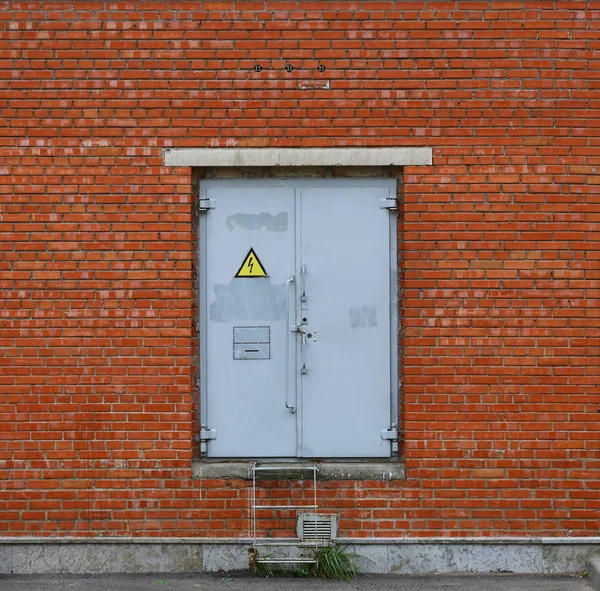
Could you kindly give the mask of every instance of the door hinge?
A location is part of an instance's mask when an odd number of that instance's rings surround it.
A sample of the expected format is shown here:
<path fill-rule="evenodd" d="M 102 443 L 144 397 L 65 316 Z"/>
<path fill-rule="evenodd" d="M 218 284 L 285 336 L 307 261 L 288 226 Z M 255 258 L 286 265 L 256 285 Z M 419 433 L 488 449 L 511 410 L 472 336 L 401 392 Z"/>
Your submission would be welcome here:
<path fill-rule="evenodd" d="M 398 451 L 398 431 L 395 423 L 391 428 L 387 429 L 381 430 L 381 438 L 384 440 L 389 440 L 391 444 L 391 448 L 392 454 L 396 454 Z"/>
<path fill-rule="evenodd" d="M 397 209 L 397 201 L 395 197 L 390 197 L 388 198 L 380 199 L 380 208 L 389 209 Z"/>
<path fill-rule="evenodd" d="M 207 442 L 217 438 L 217 429 L 209 429 L 204 426 L 200 429 L 200 434 L 196 437 L 196 441 L 200 443 L 200 450 L 201 454 L 205 454 L 207 451 Z"/>
<path fill-rule="evenodd" d="M 215 200 L 213 199 L 204 198 L 200 198 L 198 204 L 198 209 L 200 212 L 204 212 L 208 210 L 209 209 L 214 209 L 215 207 Z"/>

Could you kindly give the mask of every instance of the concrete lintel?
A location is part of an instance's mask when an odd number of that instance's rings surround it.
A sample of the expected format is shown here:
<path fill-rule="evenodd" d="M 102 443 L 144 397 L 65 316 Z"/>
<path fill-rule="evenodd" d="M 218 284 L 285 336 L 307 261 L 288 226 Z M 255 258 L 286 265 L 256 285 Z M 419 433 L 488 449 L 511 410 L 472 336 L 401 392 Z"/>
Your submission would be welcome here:
<path fill-rule="evenodd" d="M 404 463 L 396 462 L 342 462 L 327 461 L 318 463 L 317 479 L 321 480 L 376 480 L 383 481 L 402 480 L 406 479 Z M 251 471 L 253 462 L 241 461 L 195 461 L 192 467 L 193 478 L 200 479 L 252 479 Z M 280 470 L 272 474 L 261 475 L 261 478 L 291 479 L 295 480 L 312 477 L 311 469 L 314 463 L 300 462 L 292 464 L 285 464 L 290 471 Z M 304 467 L 306 472 L 302 473 Z"/>
<path fill-rule="evenodd" d="M 432 148 L 357 148 L 199 148 L 165 149 L 163 154 L 164 164 L 168 166 L 209 167 L 274 167 L 349 166 L 361 167 L 376 166 L 415 166 L 432 164 Z"/>

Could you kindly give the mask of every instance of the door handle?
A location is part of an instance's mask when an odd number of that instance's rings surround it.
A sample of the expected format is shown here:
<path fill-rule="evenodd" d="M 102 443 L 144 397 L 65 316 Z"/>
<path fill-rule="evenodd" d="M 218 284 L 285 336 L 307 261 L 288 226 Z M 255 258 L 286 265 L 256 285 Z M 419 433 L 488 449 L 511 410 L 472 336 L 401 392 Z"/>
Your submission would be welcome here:
<path fill-rule="evenodd" d="M 294 404 L 290 404 L 289 397 L 289 366 L 290 362 L 289 355 L 289 345 L 290 337 L 287 331 L 288 326 L 293 332 L 299 328 L 295 325 L 290 326 L 290 309 L 291 289 L 295 278 L 292 274 L 286 282 L 286 324 L 285 347 L 285 407 L 293 413 L 296 411 L 295 401 Z"/>
<path fill-rule="evenodd" d="M 307 369 L 306 362 L 306 348 L 307 340 L 305 328 L 305 325 L 301 325 L 298 329 L 298 331 L 301 335 L 301 374 L 306 374 Z M 306 272 L 306 264 L 301 262 L 300 271 L 300 280 L 301 302 L 306 302 L 306 290 L 305 286 Z"/>
<path fill-rule="evenodd" d="M 300 283 L 301 283 L 300 287 L 301 291 L 301 301 L 304 302 L 306 301 L 305 277 L 306 273 L 306 265 L 302 262 L 300 267 L 301 273 L 301 279 Z"/>
<path fill-rule="evenodd" d="M 301 373 L 304 374 L 306 373 L 306 345 L 307 339 L 306 324 L 295 325 L 297 324 L 290 324 L 290 332 L 301 335 Z"/>
<path fill-rule="evenodd" d="M 306 345 L 307 339 L 306 335 L 303 331 L 301 334 L 301 372 L 302 374 L 306 374 L 307 370 L 306 363 Z"/>

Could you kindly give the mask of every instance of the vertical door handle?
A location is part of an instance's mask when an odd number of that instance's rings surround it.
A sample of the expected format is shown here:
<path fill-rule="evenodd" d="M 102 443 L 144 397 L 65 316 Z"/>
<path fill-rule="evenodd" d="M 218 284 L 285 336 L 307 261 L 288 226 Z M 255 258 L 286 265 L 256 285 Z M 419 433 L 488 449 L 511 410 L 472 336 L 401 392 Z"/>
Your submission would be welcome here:
<path fill-rule="evenodd" d="M 301 373 L 306 375 L 306 337 L 304 331 L 301 331 Z M 301 301 L 306 303 L 306 290 L 305 285 L 306 267 L 305 263 L 301 263 L 301 287 L 300 285 L 301 293 Z"/>
<path fill-rule="evenodd" d="M 285 351 L 285 407 L 295 414 L 296 408 L 295 404 L 289 404 L 289 366 L 290 362 L 289 355 L 289 346 L 290 336 L 288 330 L 293 329 L 290 325 L 290 309 L 291 289 L 295 278 L 292 274 L 286 282 L 286 318 Z"/>
<path fill-rule="evenodd" d="M 306 374 L 307 370 L 306 363 L 306 348 L 307 338 L 305 334 L 306 333 L 301 333 L 301 372 L 302 374 Z"/>
<path fill-rule="evenodd" d="M 306 301 L 305 278 L 306 270 L 306 265 L 303 263 L 301 263 L 301 287 L 300 285 L 301 291 L 301 301 L 304 302 Z"/>

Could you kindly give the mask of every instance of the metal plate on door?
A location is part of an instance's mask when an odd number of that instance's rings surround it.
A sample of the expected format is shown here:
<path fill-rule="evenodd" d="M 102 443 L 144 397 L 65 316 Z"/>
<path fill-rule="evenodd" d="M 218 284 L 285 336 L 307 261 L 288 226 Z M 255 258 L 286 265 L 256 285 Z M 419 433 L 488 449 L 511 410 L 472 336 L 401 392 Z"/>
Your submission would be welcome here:
<path fill-rule="evenodd" d="M 236 360 L 247 360 L 270 359 L 270 326 L 256 326 L 254 327 L 233 327 L 233 358 Z"/>

